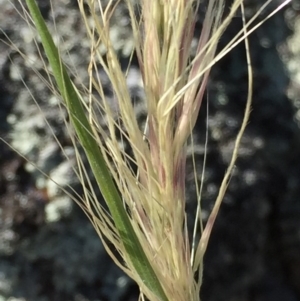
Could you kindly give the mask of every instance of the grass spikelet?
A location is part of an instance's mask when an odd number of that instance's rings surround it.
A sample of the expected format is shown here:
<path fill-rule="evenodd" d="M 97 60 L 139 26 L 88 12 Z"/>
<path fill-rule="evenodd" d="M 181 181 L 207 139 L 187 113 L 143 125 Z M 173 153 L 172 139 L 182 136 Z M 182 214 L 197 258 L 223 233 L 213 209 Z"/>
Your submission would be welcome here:
<path fill-rule="evenodd" d="M 84 197 L 77 201 L 92 223 L 113 260 L 139 285 L 142 299 L 146 296 L 149 300 L 198 301 L 202 278 L 202 264 L 211 231 L 231 176 L 238 154 L 238 148 L 250 114 L 252 82 L 251 63 L 247 35 L 260 24 L 254 24 L 255 18 L 248 22 L 243 18 L 243 29 L 224 49 L 216 53 L 219 40 L 239 8 L 244 16 L 243 0 L 234 0 L 228 14 L 224 15 L 225 0 L 209 0 L 195 54 L 191 58 L 191 49 L 194 38 L 200 0 L 141 0 L 136 3 L 132 0 L 114 1 L 78 0 L 79 7 L 90 43 L 90 61 L 87 67 L 89 85 L 80 92 L 70 79 L 58 52 L 45 27 L 38 25 L 39 14 L 32 14 L 33 0 L 26 0 L 37 28 L 42 32 L 42 40 L 48 57 L 62 97 L 77 135 L 73 140 L 75 146 L 77 137 L 85 150 L 100 189 L 108 205 L 109 213 L 100 205 L 78 150 L 77 155 L 78 174 L 84 189 Z M 249 91 L 245 116 L 238 135 L 230 164 L 222 182 L 217 200 L 199 242 L 189 241 L 185 208 L 185 172 L 187 143 L 197 120 L 203 97 L 206 90 L 212 66 L 237 44 L 245 40 L 249 73 Z M 144 93 L 144 104 L 148 113 L 144 127 L 137 119 L 134 104 L 126 82 L 127 72 L 121 64 L 111 39 L 111 20 L 119 5 L 126 5 L 131 23 L 134 46 L 131 56 L 136 56 L 140 69 Z M 106 95 L 98 71 L 103 71 L 109 79 L 115 104 Z M 120 145 L 120 140 L 130 144 L 131 156 Z M 121 259 L 109 247 L 108 241 L 113 244 Z"/>
<path fill-rule="evenodd" d="M 211 66 L 219 39 L 243 1 L 235 1 L 229 16 L 222 23 L 224 1 L 209 1 L 195 58 L 190 62 L 190 50 L 197 18 L 197 11 L 200 1 L 145 1 L 140 2 L 138 19 L 134 13 L 137 9 L 127 0 L 135 41 L 135 51 L 140 67 L 145 93 L 145 99 L 147 110 L 147 125 L 142 130 L 135 117 L 135 112 L 129 92 L 126 86 L 126 78 L 110 40 L 110 19 L 116 7 L 114 2 L 110 1 L 106 7 L 97 6 L 95 2 L 88 2 L 94 24 L 91 27 L 81 5 L 83 16 L 86 21 L 90 41 L 92 41 L 90 71 L 91 76 L 90 95 L 95 88 L 102 99 L 101 106 L 97 100 L 90 98 L 90 120 L 96 137 L 105 135 L 104 130 L 99 127 L 95 111 L 99 111 L 106 118 L 109 132 L 105 137 L 105 143 L 98 141 L 103 153 L 110 154 L 106 159 L 130 216 L 133 227 L 169 300 L 198 300 L 199 289 L 200 285 L 195 282 L 185 218 L 185 176 L 186 144 L 197 118 L 208 79 Z M 109 77 L 115 97 L 118 101 L 118 117 L 113 113 L 106 99 L 100 82 L 91 75 L 97 71 L 99 63 Z M 119 147 L 116 137 L 117 130 L 121 132 L 124 140 L 129 141 L 134 156 L 130 159 Z M 134 272 L 125 251 L 121 252 L 135 279 L 141 288 L 146 293 L 142 280 Z M 105 54 L 101 53 L 99 49 L 105 49 Z"/>
<path fill-rule="evenodd" d="M 208 79 L 209 71 L 208 65 L 213 60 L 218 40 L 214 35 L 220 27 L 224 3 L 220 1 L 210 1 L 197 50 L 197 55 L 191 65 L 189 60 L 196 19 L 196 14 L 199 3 L 194 1 L 142 1 L 141 6 L 140 24 L 134 16 L 134 8 L 131 3 L 127 2 L 132 19 L 137 53 L 143 81 L 147 111 L 146 140 L 136 119 L 132 102 L 126 86 L 126 79 L 110 41 L 109 32 L 109 19 L 113 11 L 113 3 L 109 2 L 105 9 L 95 7 L 95 3 L 89 3 L 95 24 L 93 28 L 88 27 L 90 40 L 94 42 L 92 46 L 91 66 L 96 70 L 99 63 L 110 78 L 115 96 L 118 100 L 119 113 L 118 120 L 113 115 L 102 91 L 101 82 L 93 81 L 93 87 L 97 89 L 104 102 L 103 107 L 98 109 L 104 111 L 108 122 L 109 134 L 104 145 L 99 142 L 104 152 L 108 152 L 113 163 L 106 158 L 131 217 L 131 222 L 161 284 L 169 300 L 197 300 L 198 296 L 191 264 L 190 252 L 185 219 L 185 145 L 196 120 Z M 126 156 L 118 146 L 116 139 L 116 130 L 121 130 L 125 140 L 129 141 L 134 155 L 131 160 L 138 172 L 133 172 Z M 91 109 L 91 119 L 96 137 L 99 131 L 103 136 L 103 131 L 99 127 Z M 100 44 L 105 47 L 105 60 L 98 49 Z M 98 106 L 97 102 L 91 99 L 91 107 Z M 144 292 L 141 279 L 135 278 Z M 195 78 L 202 70 L 206 70 L 201 77 Z M 101 11 L 101 18 L 96 18 L 97 10 Z M 126 263 L 130 262 L 123 251 Z M 207 49 L 202 51 L 208 45 Z"/>

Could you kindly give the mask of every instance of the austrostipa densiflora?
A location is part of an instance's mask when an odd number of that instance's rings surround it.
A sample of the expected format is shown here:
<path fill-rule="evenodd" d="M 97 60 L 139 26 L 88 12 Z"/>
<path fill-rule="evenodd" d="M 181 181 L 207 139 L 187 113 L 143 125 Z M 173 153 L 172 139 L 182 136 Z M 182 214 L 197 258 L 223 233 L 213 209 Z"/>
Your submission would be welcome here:
<path fill-rule="evenodd" d="M 194 32 L 200 1 L 179 0 L 167 1 L 88 1 L 78 1 L 79 7 L 89 40 L 90 62 L 87 68 L 88 82 L 85 87 L 75 87 L 60 56 L 61 45 L 56 48 L 34 1 L 26 0 L 30 15 L 24 5 L 22 13 L 27 23 L 36 26 L 51 67 L 45 66 L 53 92 L 57 87 L 76 133 L 76 138 L 72 137 L 75 147 L 79 141 L 85 151 L 95 178 L 107 204 L 109 213 L 99 203 L 78 150 L 76 171 L 84 188 L 84 196 L 76 200 L 90 219 L 110 254 L 116 262 L 140 286 L 141 294 L 151 300 L 198 300 L 202 279 L 202 263 L 212 228 L 227 187 L 238 153 L 238 149 L 250 112 L 252 83 L 251 64 L 247 36 L 260 24 L 256 23 L 257 18 L 271 1 L 267 1 L 250 20 L 244 20 L 243 0 L 234 1 L 224 16 L 225 1 L 208 1 L 200 35 L 194 57 L 191 58 L 191 49 L 194 39 Z M 185 180 L 186 146 L 198 116 L 212 66 L 236 45 L 244 41 L 249 69 L 249 90 L 245 115 L 233 152 L 232 159 L 222 182 L 216 202 L 199 241 L 189 241 L 185 209 Z M 137 59 L 143 83 L 146 112 L 146 123 L 143 128 L 136 118 L 135 110 L 126 81 L 127 72 L 120 64 L 117 53 L 111 39 L 111 21 L 119 5 L 126 5 L 130 19 L 133 38 L 133 53 Z M 217 45 L 227 27 L 240 10 L 243 17 L 243 28 L 226 47 L 217 53 Z M 109 79 L 115 103 L 114 107 L 106 94 L 98 71 L 100 67 Z M 120 137 L 130 145 L 131 156 L 120 145 Z M 110 249 L 107 241 L 112 243 L 121 256 L 121 261 Z M 201 213 L 195 223 L 201 223 Z M 198 198 L 200 207 L 200 194 Z"/>

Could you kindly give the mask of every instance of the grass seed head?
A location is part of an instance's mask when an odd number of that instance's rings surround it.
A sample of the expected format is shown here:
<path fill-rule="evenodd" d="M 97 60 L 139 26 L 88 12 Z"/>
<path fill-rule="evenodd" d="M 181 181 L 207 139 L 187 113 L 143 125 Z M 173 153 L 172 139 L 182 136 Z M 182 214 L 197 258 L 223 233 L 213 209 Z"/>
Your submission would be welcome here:
<path fill-rule="evenodd" d="M 187 142 L 195 125 L 209 78 L 210 70 L 214 64 L 240 41 L 245 40 L 250 31 L 249 26 L 255 19 L 245 22 L 243 29 L 220 53 L 216 54 L 217 45 L 223 33 L 241 6 L 243 12 L 243 0 L 234 0 L 228 14 L 224 17 L 225 0 L 208 0 L 205 17 L 202 21 L 202 28 L 194 57 L 190 55 L 198 16 L 197 12 L 201 4 L 199 0 L 141 0 L 137 2 L 130 0 L 120 1 L 78 0 L 79 6 L 86 28 L 90 44 L 89 85 L 85 89 L 84 95 L 78 94 L 88 114 L 89 122 L 93 131 L 92 136 L 96 139 L 120 193 L 131 223 L 146 255 L 168 299 L 174 301 L 198 300 L 202 276 L 202 260 L 215 219 L 227 186 L 237 155 L 238 146 L 249 117 L 251 97 L 249 92 L 245 118 L 238 136 L 231 163 L 222 183 L 217 201 L 199 242 L 195 249 L 191 252 L 185 212 L 185 184 L 186 148 Z M 160 300 L 148 287 L 135 269 L 111 217 L 99 203 L 94 193 L 87 173 L 79 154 L 78 159 L 79 176 L 86 180 L 87 185 L 82 181 L 85 192 L 84 199 L 80 205 L 90 219 L 109 253 L 116 263 L 138 283 L 142 292 L 151 300 Z M 120 4 L 126 5 L 131 23 L 134 46 L 133 52 L 138 61 L 145 95 L 143 99 L 147 114 L 145 126 L 141 126 L 136 117 L 136 113 L 126 81 L 127 71 L 121 65 L 111 39 L 111 21 Z M 99 68 L 108 77 L 114 97 L 108 98 L 104 92 L 104 86 L 99 75 Z M 119 261 L 106 243 L 108 239 L 125 261 Z M 123 147 L 126 142 L 131 146 L 131 156 Z M 249 69 L 249 90 L 251 90 L 251 69 Z M 194 275 L 198 269 L 198 278 Z M 248 64 L 251 59 L 247 56 Z"/>
<path fill-rule="evenodd" d="M 209 1 L 195 58 L 191 60 L 191 49 L 200 1 L 184 0 L 143 0 L 136 6 L 130 1 L 126 1 L 131 20 L 135 45 L 135 52 L 139 62 L 145 95 L 145 103 L 147 111 L 147 123 L 143 130 L 136 119 L 134 107 L 126 83 L 126 75 L 122 69 L 110 39 L 110 20 L 119 2 L 109 1 L 105 8 L 93 1 L 88 1 L 92 18 L 92 27 L 88 17 L 82 9 L 91 43 L 91 60 L 90 67 L 91 75 L 101 65 L 110 80 L 118 106 L 118 117 L 114 115 L 106 98 L 100 81 L 91 76 L 91 89 L 97 89 L 102 99 L 101 104 L 93 98 L 90 99 L 91 106 L 90 117 L 95 130 L 95 136 L 104 132 L 97 123 L 97 118 L 93 115 L 97 110 L 106 118 L 109 134 L 105 134 L 105 141 L 100 143 L 103 153 L 108 154 L 107 161 L 130 215 L 132 224 L 169 300 L 198 300 L 198 291 L 191 264 L 190 249 L 185 220 L 185 178 L 186 144 L 196 121 L 208 80 L 211 64 L 215 56 L 216 47 L 221 34 L 223 11 L 224 1 Z M 130 159 L 118 145 L 116 131 L 122 134 L 122 139 L 130 144 L 133 155 Z M 143 281 L 132 271 L 133 276 L 143 290 Z M 100 53 L 100 49 L 105 49 L 105 54 Z"/>

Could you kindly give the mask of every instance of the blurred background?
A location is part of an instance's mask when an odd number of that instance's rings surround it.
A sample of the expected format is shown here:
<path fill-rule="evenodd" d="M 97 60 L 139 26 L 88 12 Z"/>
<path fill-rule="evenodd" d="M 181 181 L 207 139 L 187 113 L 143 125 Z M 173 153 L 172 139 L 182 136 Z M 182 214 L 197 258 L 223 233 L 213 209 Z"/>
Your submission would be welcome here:
<path fill-rule="evenodd" d="M 254 73 L 253 110 L 242 144 L 239 158 L 211 238 L 205 258 L 202 301 L 300 301 L 300 0 L 295 0 L 250 36 L 251 55 Z M 139 292 L 134 283 L 117 268 L 106 253 L 90 222 L 72 200 L 56 188 L 54 184 L 28 164 L 25 160 L 1 141 L 0 146 L 0 301 L 137 301 Z M 0 0 L 0 135 L 22 154 L 66 188 L 70 185 L 80 193 L 80 185 L 72 170 L 76 163 L 72 142 L 64 125 L 64 111 L 58 108 L 56 98 L 36 73 L 47 76 L 34 43 L 35 36 L 13 6 L 20 7 L 17 1 Z M 247 70 L 244 45 L 240 44 L 213 68 L 206 95 L 194 133 L 196 167 L 200 176 L 202 172 L 206 129 L 208 133 L 207 158 L 202 202 L 204 220 L 211 209 L 230 158 L 235 138 L 242 120 L 247 94 Z M 70 69 L 75 71 L 72 79 L 78 84 L 87 84 L 87 67 L 90 51 L 83 24 L 78 13 L 77 0 L 52 0 L 53 13 L 49 1 L 39 0 L 38 3 L 45 18 L 50 22 L 55 18 L 61 43 L 61 50 Z M 122 65 L 127 66 L 133 44 L 128 13 L 121 1 L 112 20 L 111 36 Z M 145 119 L 145 111 L 140 105 L 143 95 L 138 67 L 134 58 L 127 80 L 137 111 L 138 118 Z M 195 215 L 195 189 L 192 162 L 189 156 L 187 167 L 187 213 L 190 229 Z M 237 15 L 220 41 L 220 49 L 226 45 L 242 27 L 241 18 Z M 246 0 L 246 14 L 249 19 L 265 1 L 259 0 Z M 108 80 L 102 69 L 99 73 L 107 89 L 106 94 L 114 101 Z M 195 37 L 199 36 L 206 3 L 201 6 Z M 70 159 L 64 158 L 52 134 L 54 133 Z M 283 1 L 274 1 L 269 9 L 261 16 L 261 20 Z M 24 53 L 25 57 L 7 45 L 11 40 Z M 37 101 L 42 111 L 36 105 L 33 98 Z M 45 123 L 45 116 L 51 127 Z"/>

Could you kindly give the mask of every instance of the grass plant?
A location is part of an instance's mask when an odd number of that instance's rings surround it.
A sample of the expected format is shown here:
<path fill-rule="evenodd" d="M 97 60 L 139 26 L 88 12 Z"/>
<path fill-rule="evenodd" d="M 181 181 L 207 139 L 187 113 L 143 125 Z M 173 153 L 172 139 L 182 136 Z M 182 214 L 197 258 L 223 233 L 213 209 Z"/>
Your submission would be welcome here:
<path fill-rule="evenodd" d="M 257 18 L 272 1 L 267 1 L 250 20 L 245 20 L 244 0 L 234 0 L 225 15 L 224 8 L 227 2 L 220 0 L 208 0 L 195 56 L 191 57 L 191 51 L 199 9 L 202 3 L 195 0 L 168 0 L 112 1 L 78 0 L 78 5 L 90 43 L 90 63 L 87 67 L 89 85 L 79 90 L 72 81 L 59 51 L 34 0 L 26 0 L 27 7 L 23 6 L 22 16 L 30 26 L 34 25 L 40 36 L 42 44 L 50 65 L 46 70 L 50 79 L 55 79 L 50 84 L 53 93 L 59 93 L 62 103 L 68 111 L 70 122 L 77 134 L 73 139 L 75 148 L 79 144 L 83 147 L 98 185 L 108 207 L 109 212 L 100 204 L 78 151 L 78 165 L 76 170 L 84 189 L 84 195 L 75 199 L 91 221 L 107 250 L 118 266 L 134 279 L 140 288 L 142 299 L 170 301 L 198 300 L 202 281 L 203 259 L 211 232 L 237 160 L 239 145 L 250 115 L 252 94 L 252 74 L 248 35 L 290 1 L 285 1 L 259 23 Z M 195 233 L 200 230 L 202 238 L 189 240 L 185 208 L 185 171 L 188 141 L 195 125 L 208 82 L 211 68 L 236 45 L 244 42 L 248 66 L 248 95 L 244 118 L 237 136 L 232 158 L 219 189 L 217 199 L 206 224 L 202 225 L 200 188 L 196 197 L 198 204 L 197 217 L 195 221 Z M 127 72 L 122 69 L 110 35 L 111 19 L 119 4 L 126 4 L 130 18 L 134 43 L 133 55 L 137 57 L 142 77 L 148 119 L 143 126 L 137 120 L 133 103 L 126 81 Z M 223 50 L 217 52 L 218 42 L 231 21 L 240 12 L 242 16 L 243 28 Z M 117 113 L 112 108 L 97 72 L 100 65 L 109 79 L 117 105 Z M 131 146 L 132 155 L 127 154 L 121 146 L 119 136 Z M 116 256 L 110 245 L 115 247 L 120 256 Z M 99 118 L 105 121 L 105 126 L 99 122 Z"/>

